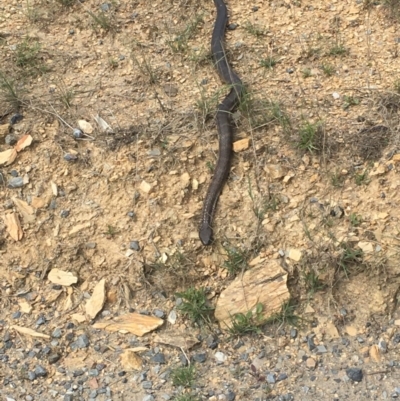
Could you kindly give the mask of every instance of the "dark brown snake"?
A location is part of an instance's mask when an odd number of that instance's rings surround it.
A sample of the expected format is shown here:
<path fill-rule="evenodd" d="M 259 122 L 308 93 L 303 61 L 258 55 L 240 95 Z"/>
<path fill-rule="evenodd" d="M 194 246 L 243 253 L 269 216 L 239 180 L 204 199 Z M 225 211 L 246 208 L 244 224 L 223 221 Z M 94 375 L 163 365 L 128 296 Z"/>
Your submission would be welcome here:
<path fill-rule="evenodd" d="M 210 245 L 213 241 L 213 234 L 212 223 L 218 199 L 230 172 L 230 168 L 232 155 L 233 133 L 232 113 L 239 103 L 241 95 L 243 91 L 243 85 L 241 80 L 228 64 L 224 44 L 224 40 L 225 32 L 228 20 L 227 8 L 223 0 L 213 0 L 217 10 L 217 16 L 212 36 L 211 45 L 212 54 L 215 65 L 219 75 L 222 81 L 231 86 L 230 92 L 219 105 L 216 116 L 216 121 L 219 137 L 219 150 L 217 163 L 214 172 L 204 203 L 201 218 L 201 222 L 199 232 L 199 236 L 203 245 Z"/>

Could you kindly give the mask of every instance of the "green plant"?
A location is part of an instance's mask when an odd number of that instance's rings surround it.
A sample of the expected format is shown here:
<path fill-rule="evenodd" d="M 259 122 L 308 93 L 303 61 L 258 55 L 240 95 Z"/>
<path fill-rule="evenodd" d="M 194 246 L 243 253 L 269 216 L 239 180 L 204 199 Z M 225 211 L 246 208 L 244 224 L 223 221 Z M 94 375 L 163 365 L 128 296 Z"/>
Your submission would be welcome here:
<path fill-rule="evenodd" d="M 343 44 L 337 43 L 334 45 L 333 45 L 329 51 L 329 55 L 334 56 L 340 56 L 345 55 L 348 53 L 348 49 L 345 48 Z"/>
<path fill-rule="evenodd" d="M 28 75 L 34 75 L 44 73 L 48 71 L 48 67 L 44 65 L 43 61 L 40 56 L 40 52 L 41 46 L 39 41 L 27 38 L 17 45 L 16 44 L 15 55 L 15 62 L 16 66 L 22 69 Z"/>
<path fill-rule="evenodd" d="M 321 68 L 323 72 L 326 76 L 330 76 L 334 75 L 335 71 L 336 71 L 335 67 L 329 64 L 323 64 L 321 67 Z"/>
<path fill-rule="evenodd" d="M 173 401 L 199 401 L 199 399 L 198 397 L 191 394 L 180 394 L 173 398 Z"/>
<path fill-rule="evenodd" d="M 342 249 L 338 262 L 338 264 L 345 274 L 348 279 L 351 267 L 355 265 L 358 265 L 362 263 L 363 255 L 363 250 L 353 247 L 351 243 L 342 242 L 340 245 Z"/>
<path fill-rule="evenodd" d="M 89 10 L 86 10 L 89 15 L 92 19 L 93 28 L 95 29 L 99 27 L 105 31 L 106 32 L 113 32 L 116 30 L 114 18 L 112 13 L 101 11 L 95 13 Z"/>
<path fill-rule="evenodd" d="M 289 133 L 291 130 L 291 123 L 290 119 L 288 115 L 284 110 L 281 104 L 277 102 L 269 102 L 269 106 L 267 111 L 272 121 L 276 121 L 282 128 L 284 132 L 285 133 Z"/>
<path fill-rule="evenodd" d="M 193 365 L 188 365 L 190 366 L 176 368 L 171 371 L 171 376 L 172 382 L 174 386 L 191 387 L 194 382 L 195 378 L 195 370 Z"/>
<path fill-rule="evenodd" d="M 228 329 L 229 333 L 233 336 L 241 336 L 253 333 L 258 334 L 262 333 L 259 327 L 264 321 L 262 313 L 263 311 L 263 305 L 260 303 L 258 303 L 253 313 L 251 310 L 244 314 L 240 313 L 231 316 L 231 325 Z"/>
<path fill-rule="evenodd" d="M 26 15 L 29 20 L 33 23 L 37 23 L 40 18 L 40 14 L 39 10 L 37 6 L 32 6 L 29 2 L 29 0 L 27 0 L 26 3 Z"/>
<path fill-rule="evenodd" d="M 188 45 L 189 40 L 194 36 L 197 31 L 199 27 L 203 22 L 203 18 L 201 14 L 196 14 L 193 19 L 189 20 L 189 21 L 184 30 L 177 34 L 174 39 L 167 42 L 171 49 L 175 53 L 184 53 L 187 51 Z"/>
<path fill-rule="evenodd" d="M 233 247 L 227 246 L 225 249 L 227 253 L 227 259 L 224 263 L 223 267 L 227 270 L 230 276 L 235 276 L 238 272 L 243 271 L 247 269 L 247 261 L 248 253 L 239 249 Z"/>
<path fill-rule="evenodd" d="M 183 292 L 177 293 L 176 296 L 182 298 L 182 303 L 178 306 L 178 310 L 179 310 L 192 321 L 199 324 L 209 321 L 209 317 L 214 308 L 209 305 L 206 296 L 206 289 L 198 289 L 191 287 Z"/>
<path fill-rule="evenodd" d="M 304 278 L 306 287 L 310 295 L 312 295 L 317 292 L 325 288 L 325 286 L 320 280 L 318 275 L 312 270 L 311 270 L 306 273 L 304 273 Z"/>
<path fill-rule="evenodd" d="M 265 68 L 268 69 L 272 69 L 276 66 L 275 65 L 280 61 L 275 58 L 271 56 L 269 56 L 265 58 L 260 60 L 260 65 Z"/>
<path fill-rule="evenodd" d="M 23 101 L 21 92 L 17 86 L 15 81 L 5 75 L 0 71 L 0 101 L 5 104 L 9 105 L 10 109 L 17 111 L 21 106 Z"/>
<path fill-rule="evenodd" d="M 312 123 L 308 121 L 306 121 L 299 130 L 299 140 L 297 146 L 299 149 L 311 152 L 320 150 L 317 145 L 319 141 L 319 135 L 321 135 L 321 122 Z"/>
<path fill-rule="evenodd" d="M 247 21 L 244 26 L 244 29 L 250 34 L 257 37 L 263 36 L 266 32 L 266 30 L 259 26 L 248 21 Z"/>
<path fill-rule="evenodd" d="M 149 60 L 143 55 L 142 59 L 140 62 L 132 53 L 132 59 L 139 69 L 142 74 L 143 75 L 148 77 L 149 84 L 153 84 L 157 83 L 158 79 L 158 78 L 157 74 L 155 70 L 152 66 Z"/>
<path fill-rule="evenodd" d="M 310 68 L 305 68 L 302 70 L 302 74 L 303 78 L 308 78 L 312 76 L 312 72 Z"/>
<path fill-rule="evenodd" d="M 117 229 L 113 226 L 111 225 L 107 225 L 107 231 L 104 232 L 104 234 L 110 237 L 114 237 L 117 233 Z"/>
<path fill-rule="evenodd" d="M 355 173 L 354 175 L 355 183 L 360 186 L 364 184 L 365 185 L 367 185 L 370 181 L 368 173 L 368 169 L 365 169 L 364 172 L 360 173 Z"/>
<path fill-rule="evenodd" d="M 267 319 L 266 323 L 273 323 L 286 324 L 297 327 L 302 318 L 294 313 L 295 309 L 295 306 L 289 301 L 282 305 L 280 312 L 277 313 L 272 315 L 272 316 Z"/>
<path fill-rule="evenodd" d="M 76 1 L 77 0 L 55 0 L 63 6 L 65 7 L 69 7 L 73 5 Z"/>
<path fill-rule="evenodd" d="M 72 104 L 72 101 L 75 96 L 75 92 L 71 89 L 67 88 L 63 80 L 60 80 L 60 81 L 57 85 L 59 96 L 60 101 L 68 108 L 70 108 Z"/>
<path fill-rule="evenodd" d="M 264 220 L 266 212 L 270 210 L 272 211 L 276 211 L 280 202 L 279 198 L 274 194 L 269 194 L 268 199 L 262 199 L 260 200 L 256 199 L 253 193 L 250 178 L 248 178 L 248 182 L 249 190 L 248 188 L 249 195 L 252 201 L 253 207 L 253 211 L 255 215 L 260 222 Z"/>
<path fill-rule="evenodd" d="M 351 213 L 349 216 L 349 221 L 352 226 L 356 227 L 360 225 L 361 225 L 362 221 L 363 221 L 362 216 L 358 215 L 355 213 Z"/>
<path fill-rule="evenodd" d="M 400 94 L 400 79 L 398 79 L 394 82 L 393 86 L 396 93 Z"/>
<path fill-rule="evenodd" d="M 342 174 L 339 172 L 334 172 L 333 174 L 332 172 L 330 179 L 331 179 L 331 183 L 334 187 L 338 187 L 339 188 L 343 187 L 346 177 Z"/>
<path fill-rule="evenodd" d="M 359 99 L 352 96 L 350 96 L 344 95 L 343 98 L 344 99 L 343 108 L 345 110 L 351 106 L 357 105 L 360 103 Z"/>

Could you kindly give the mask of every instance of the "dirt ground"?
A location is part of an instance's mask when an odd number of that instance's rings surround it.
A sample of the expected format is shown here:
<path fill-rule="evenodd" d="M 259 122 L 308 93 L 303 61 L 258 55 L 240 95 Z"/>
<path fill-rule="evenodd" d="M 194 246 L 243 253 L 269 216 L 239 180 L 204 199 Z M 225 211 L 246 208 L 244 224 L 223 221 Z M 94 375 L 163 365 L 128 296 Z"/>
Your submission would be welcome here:
<path fill-rule="evenodd" d="M 94 330 L 90 320 L 76 322 L 71 314 L 81 312 L 97 283 L 105 278 L 107 299 L 99 318 L 133 312 L 161 310 L 168 316 L 176 307 L 175 294 L 191 287 L 207 288 L 212 305 L 232 279 L 225 268 L 232 255 L 244 255 L 249 263 L 257 258 L 282 260 L 290 276 L 289 287 L 297 315 L 304 319 L 295 337 L 289 325 L 266 327 L 261 337 L 248 336 L 237 349 L 214 322 L 211 328 L 198 328 L 180 314 L 174 324 L 168 321 L 158 331 L 189 332 L 207 338 L 211 331 L 220 336 L 219 348 L 233 359 L 221 364 L 208 359 L 198 370 L 201 391 L 193 390 L 200 399 L 228 399 L 227 387 L 236 394 L 236 399 L 361 400 L 400 397 L 396 334 L 400 325 L 398 306 L 400 226 L 399 126 L 400 92 L 400 5 L 395 1 L 312 0 L 230 1 L 227 40 L 230 63 L 246 85 L 247 93 L 234 117 L 237 146 L 230 176 L 218 204 L 214 227 L 216 241 L 212 247 L 201 246 L 197 231 L 202 205 L 217 157 L 218 141 L 214 117 L 217 104 L 227 93 L 211 62 L 209 45 L 215 17 L 213 1 L 95 1 L 11 0 L 0 4 L 0 305 L 0 334 L 11 335 L 16 346 L 7 351 L 12 362 L 25 360 L 19 353 L 36 346 L 34 336 L 18 334 L 10 326 L 17 325 L 48 335 L 72 321 L 80 332 L 90 333 L 93 343 L 109 344 L 113 354 L 94 357 L 89 350 L 72 351 L 66 347 L 59 350 L 62 366 L 91 359 L 108 361 L 110 371 L 123 369 L 115 352 L 133 345 L 123 334 Z M 55 365 L 47 363 L 48 379 L 30 382 L 16 374 L 9 362 L 1 374 L 3 399 L 28 399 L 22 388 L 35 400 L 64 399 Z M 103 399 L 161 399 L 160 390 L 140 387 L 137 373 L 132 372 L 128 382 L 117 381 L 113 388 L 114 394 Z M 316 353 L 317 368 L 300 351 L 307 347 L 310 332 L 320 345 L 336 341 L 349 348 L 339 358 Z M 361 365 L 366 377 L 359 385 L 353 381 L 334 381 L 331 371 Z M 59 287 L 47 279 L 52 268 L 74 273 L 79 282 Z M 268 392 L 255 369 L 288 373 L 288 379 L 268 384 Z M 163 384 L 172 399 L 179 394 L 167 378 Z M 154 332 L 139 344 L 154 347 Z M 171 351 L 170 363 L 177 360 L 179 351 Z M 85 133 L 81 139 L 73 136 L 76 128 Z M 0 356 L 7 342 L 0 338 Z M 53 389 L 57 394 L 47 394 L 42 388 Z M 40 317 L 45 315 L 45 325 L 37 324 Z M 264 362 L 254 369 L 256 357 Z M 17 141 L 23 149 L 11 150 Z M 90 399 L 81 392 L 77 399 Z M 239 365 L 245 370 L 236 376 Z"/>

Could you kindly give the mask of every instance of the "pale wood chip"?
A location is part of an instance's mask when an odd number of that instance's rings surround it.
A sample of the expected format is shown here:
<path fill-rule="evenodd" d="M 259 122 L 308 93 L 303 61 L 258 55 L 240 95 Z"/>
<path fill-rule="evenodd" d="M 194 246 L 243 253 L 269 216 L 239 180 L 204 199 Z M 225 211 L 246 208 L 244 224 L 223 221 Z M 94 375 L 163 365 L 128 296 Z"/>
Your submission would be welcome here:
<path fill-rule="evenodd" d="M 87 302 L 85 306 L 85 310 L 87 315 L 93 320 L 101 310 L 103 308 L 106 298 L 105 283 L 105 279 L 103 279 L 98 282 L 94 288 L 91 298 Z"/>
<path fill-rule="evenodd" d="M 380 350 L 379 349 L 378 345 L 375 344 L 371 346 L 369 350 L 369 354 L 371 357 L 375 362 L 380 362 L 381 358 Z"/>
<path fill-rule="evenodd" d="M 31 312 L 32 308 L 32 306 L 24 299 L 20 299 L 22 300 L 19 300 L 20 311 L 26 314 L 29 314 Z"/>
<path fill-rule="evenodd" d="M 21 240 L 23 236 L 23 232 L 21 226 L 18 215 L 16 213 L 12 212 L 13 213 L 6 213 L 3 218 L 6 226 L 7 231 L 13 240 L 17 241 Z"/>
<path fill-rule="evenodd" d="M 142 358 L 135 353 L 132 349 L 126 349 L 120 356 L 121 364 L 124 369 L 129 371 L 130 370 L 141 370 L 143 362 L 142 363 Z"/>
<path fill-rule="evenodd" d="M 250 145 L 250 138 L 245 138 L 234 142 L 233 145 L 233 151 L 235 152 L 239 152 L 248 149 Z"/>
<path fill-rule="evenodd" d="M 0 153 L 0 165 L 9 165 L 12 163 L 13 163 L 17 156 L 17 151 L 14 149 L 8 149 L 8 150 L 1 152 Z"/>
<path fill-rule="evenodd" d="M 126 332 L 140 336 L 142 336 L 147 333 L 161 326 L 165 322 L 161 319 L 156 317 L 150 316 L 142 315 L 138 313 L 132 313 L 124 315 L 118 317 L 112 321 L 104 321 L 98 322 L 93 325 L 94 328 L 103 329 L 113 332 L 117 331 Z"/>
<path fill-rule="evenodd" d="M 263 266 L 251 269 L 238 277 L 222 292 L 217 302 L 215 312 L 215 316 L 223 328 L 231 327 L 232 321 L 232 316 L 240 313 L 245 314 L 250 311 L 254 311 L 260 303 L 262 308 L 260 323 L 273 314 L 281 310 L 282 305 L 289 300 L 290 296 L 287 286 L 287 273 L 276 260 L 270 260 Z"/>
<path fill-rule="evenodd" d="M 35 212 L 34 208 L 24 201 L 15 197 L 12 198 L 14 204 L 22 216 L 24 222 L 28 223 L 32 223 L 35 219 Z"/>
<path fill-rule="evenodd" d="M 18 140 L 18 141 L 14 148 L 17 151 L 15 152 L 19 152 L 29 146 L 30 146 L 33 140 L 32 136 L 28 134 L 23 136 Z"/>
<path fill-rule="evenodd" d="M 12 325 L 11 328 L 22 334 L 28 335 L 32 337 L 50 339 L 50 336 L 33 330 L 29 328 L 15 325 Z"/>
<path fill-rule="evenodd" d="M 81 130 L 85 133 L 87 134 L 91 134 L 93 131 L 93 129 L 92 125 L 88 122 L 84 120 L 78 120 L 78 125 Z"/>
<path fill-rule="evenodd" d="M 65 271 L 55 268 L 49 272 L 48 276 L 48 280 L 55 284 L 66 286 L 69 286 L 78 282 L 78 278 L 74 273 Z"/>
<path fill-rule="evenodd" d="M 199 341 L 196 336 L 192 335 L 188 333 L 182 333 L 180 334 L 175 331 L 168 331 L 159 334 L 155 336 L 154 340 L 155 342 L 165 344 L 179 348 L 187 350 L 191 349 L 193 346 L 199 343 Z"/>
<path fill-rule="evenodd" d="M 150 184 L 143 180 L 140 185 L 139 188 L 142 192 L 147 193 L 149 193 L 150 192 L 152 188 L 151 184 Z"/>

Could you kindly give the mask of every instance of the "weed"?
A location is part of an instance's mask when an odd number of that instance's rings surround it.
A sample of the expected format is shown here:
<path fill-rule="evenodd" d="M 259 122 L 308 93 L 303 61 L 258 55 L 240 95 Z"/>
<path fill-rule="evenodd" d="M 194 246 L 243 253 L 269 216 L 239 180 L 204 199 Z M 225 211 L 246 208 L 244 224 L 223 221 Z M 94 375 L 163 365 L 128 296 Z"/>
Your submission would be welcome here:
<path fill-rule="evenodd" d="M 328 54 L 332 56 L 340 56 L 345 55 L 348 53 L 348 49 L 345 48 L 343 44 L 337 43 L 331 47 Z"/>
<path fill-rule="evenodd" d="M 62 103 L 68 108 L 70 108 L 72 104 L 72 101 L 75 96 L 75 92 L 71 89 L 67 88 L 64 82 L 61 80 L 59 84 L 57 86 L 59 93 L 59 98 Z"/>
<path fill-rule="evenodd" d="M 304 68 L 302 71 L 302 74 L 303 78 L 306 78 L 304 79 L 308 78 L 312 76 L 312 72 L 310 68 Z"/>
<path fill-rule="evenodd" d="M 38 8 L 34 6 L 31 5 L 28 0 L 26 2 L 26 15 L 29 20 L 33 23 L 35 23 L 39 21 L 40 17 L 40 13 Z"/>
<path fill-rule="evenodd" d="M 211 174 L 212 172 L 213 174 L 215 166 L 214 165 L 212 162 L 208 161 L 206 162 L 206 166 Z"/>
<path fill-rule="evenodd" d="M 268 199 L 263 199 L 260 201 L 257 200 L 254 195 L 252 190 L 250 178 L 249 177 L 248 182 L 249 189 L 248 192 L 253 204 L 253 211 L 258 220 L 261 222 L 264 220 L 266 212 L 270 210 L 276 211 L 280 202 L 279 198 L 274 194 L 269 194 Z"/>
<path fill-rule="evenodd" d="M 138 67 L 143 76 L 147 76 L 150 84 L 154 84 L 158 82 L 158 78 L 157 74 L 155 70 L 152 66 L 149 60 L 144 56 L 143 55 L 142 61 L 140 61 L 133 55 L 132 54 L 132 59 L 133 61 Z"/>
<path fill-rule="evenodd" d="M 93 27 L 95 31 L 98 26 L 106 32 L 113 32 L 116 30 L 115 26 L 115 22 L 112 13 L 108 13 L 104 11 L 101 11 L 97 13 L 95 13 L 89 10 L 87 10 L 87 12 L 92 19 Z"/>
<path fill-rule="evenodd" d="M 258 334 L 262 333 L 259 327 L 263 322 L 263 317 L 262 313 L 263 309 L 263 305 L 261 303 L 257 303 L 254 313 L 250 309 L 246 314 L 240 313 L 236 314 L 231 317 L 231 325 L 228 329 L 229 333 L 233 336 L 241 336 L 253 333 Z"/>
<path fill-rule="evenodd" d="M 76 1 L 77 0 L 55 0 L 63 6 L 65 7 L 69 7 L 73 5 Z"/>
<path fill-rule="evenodd" d="M 272 121 L 276 121 L 282 128 L 284 132 L 285 133 L 289 133 L 291 130 L 291 123 L 290 119 L 288 115 L 284 110 L 281 104 L 277 102 L 269 102 L 268 113 Z"/>
<path fill-rule="evenodd" d="M 344 95 L 343 100 L 344 98 L 343 109 L 345 110 L 351 106 L 357 105 L 360 103 L 359 99 L 352 96 L 350 96 Z"/>
<path fill-rule="evenodd" d="M 248 255 L 246 251 L 243 251 L 236 248 L 227 246 L 225 249 L 227 253 L 227 259 L 224 263 L 223 267 L 227 270 L 230 276 L 236 276 L 236 274 L 247 269 L 247 259 Z"/>
<path fill-rule="evenodd" d="M 22 97 L 20 91 L 17 87 L 15 81 L 10 78 L 6 76 L 0 71 L 0 101 L 5 104 L 9 105 L 10 109 L 17 111 L 21 107 L 22 101 Z"/>
<path fill-rule="evenodd" d="M 199 324 L 209 321 L 209 317 L 211 312 L 213 308 L 209 306 L 207 301 L 205 289 L 196 289 L 192 287 L 183 292 L 175 294 L 182 299 L 182 303 L 178 307 L 179 310 L 192 321 Z"/>
<path fill-rule="evenodd" d="M 175 53 L 185 53 L 188 47 L 189 40 L 193 37 L 197 30 L 200 24 L 203 23 L 203 19 L 202 15 L 196 14 L 194 18 L 187 24 L 184 30 L 177 35 L 174 39 L 167 42 L 171 49 Z"/>
<path fill-rule="evenodd" d="M 265 68 L 268 69 L 272 69 L 276 66 L 275 65 L 280 61 L 275 58 L 271 56 L 267 56 L 269 57 L 260 60 L 260 65 Z"/>
<path fill-rule="evenodd" d="M 370 181 L 368 173 L 368 169 L 365 169 L 364 172 L 360 173 L 355 173 L 354 175 L 355 183 L 360 186 L 364 184 L 365 185 L 367 185 Z"/>
<path fill-rule="evenodd" d="M 343 187 L 346 177 L 340 172 L 335 172 L 331 174 L 331 178 L 330 176 L 332 186 L 339 188 Z"/>
<path fill-rule="evenodd" d="M 358 215 L 355 213 L 351 213 L 349 216 L 349 220 L 350 224 L 354 227 L 361 225 L 362 221 L 363 221 L 362 216 Z"/>
<path fill-rule="evenodd" d="M 173 401 L 199 401 L 199 399 L 197 397 L 190 394 L 181 394 L 173 398 Z"/>
<path fill-rule="evenodd" d="M 321 49 L 320 47 L 316 47 L 308 46 L 307 48 L 303 49 L 302 53 L 304 58 L 309 59 L 315 59 L 319 57 L 321 53 Z"/>
<path fill-rule="evenodd" d="M 186 387 L 186 388 L 191 386 L 194 382 L 195 378 L 195 370 L 193 365 L 189 365 L 191 366 L 184 367 L 180 367 L 172 370 L 171 373 L 171 377 L 173 385 L 177 387 L 179 386 Z"/>
<path fill-rule="evenodd" d="M 388 10 L 389 16 L 392 18 L 398 19 L 400 16 L 400 4 L 398 0 L 383 0 L 382 3 L 386 10 Z"/>
<path fill-rule="evenodd" d="M 248 21 L 247 21 L 244 26 L 244 29 L 250 34 L 257 37 L 263 36 L 266 32 L 266 30 L 259 26 Z"/>
<path fill-rule="evenodd" d="M 350 243 L 341 243 L 342 252 L 338 260 L 338 264 L 345 274 L 346 278 L 348 278 L 350 271 L 351 267 L 358 264 L 362 263 L 363 253 L 362 249 L 357 249 L 353 247 Z"/>
<path fill-rule="evenodd" d="M 217 91 L 210 96 L 206 95 L 204 88 L 200 87 L 200 99 L 196 99 L 196 107 L 199 112 L 201 116 L 202 123 L 204 124 L 210 115 L 214 113 L 217 107 L 221 89 Z"/>
<path fill-rule="evenodd" d="M 312 123 L 307 120 L 299 130 L 299 141 L 297 147 L 302 150 L 308 151 L 312 153 L 314 151 L 318 151 L 317 143 L 319 142 L 319 137 L 321 134 L 321 122 Z"/>
<path fill-rule="evenodd" d="M 40 43 L 38 41 L 27 38 L 16 46 L 15 55 L 15 62 L 16 66 L 24 70 L 27 75 L 34 75 L 44 73 L 48 71 L 48 67 L 45 66 L 39 55 L 41 47 Z"/>
<path fill-rule="evenodd" d="M 281 311 L 273 315 L 266 320 L 266 323 L 273 323 L 286 324 L 297 327 L 299 323 L 300 320 L 301 322 L 301 317 L 297 315 L 294 313 L 295 309 L 295 308 L 294 304 L 293 306 L 289 300 L 288 302 L 284 303 L 281 308 Z"/>
<path fill-rule="evenodd" d="M 111 69 L 115 69 L 117 68 L 119 64 L 118 61 L 112 58 L 109 58 L 108 61 L 108 65 L 109 65 Z"/>
<path fill-rule="evenodd" d="M 107 225 L 107 231 L 104 232 L 105 235 L 109 237 L 113 237 L 118 233 L 117 229 L 113 226 L 111 225 Z"/>
<path fill-rule="evenodd" d="M 329 64 L 323 64 L 321 67 L 321 68 L 323 72 L 326 76 L 333 76 L 336 71 L 335 67 Z"/>
<path fill-rule="evenodd" d="M 304 278 L 306 287 L 310 295 L 312 295 L 317 292 L 323 289 L 324 289 L 325 285 L 320 280 L 318 275 L 312 270 L 304 274 Z"/>
<path fill-rule="evenodd" d="M 393 86 L 396 93 L 400 94 L 400 79 L 398 79 L 394 82 Z"/>

